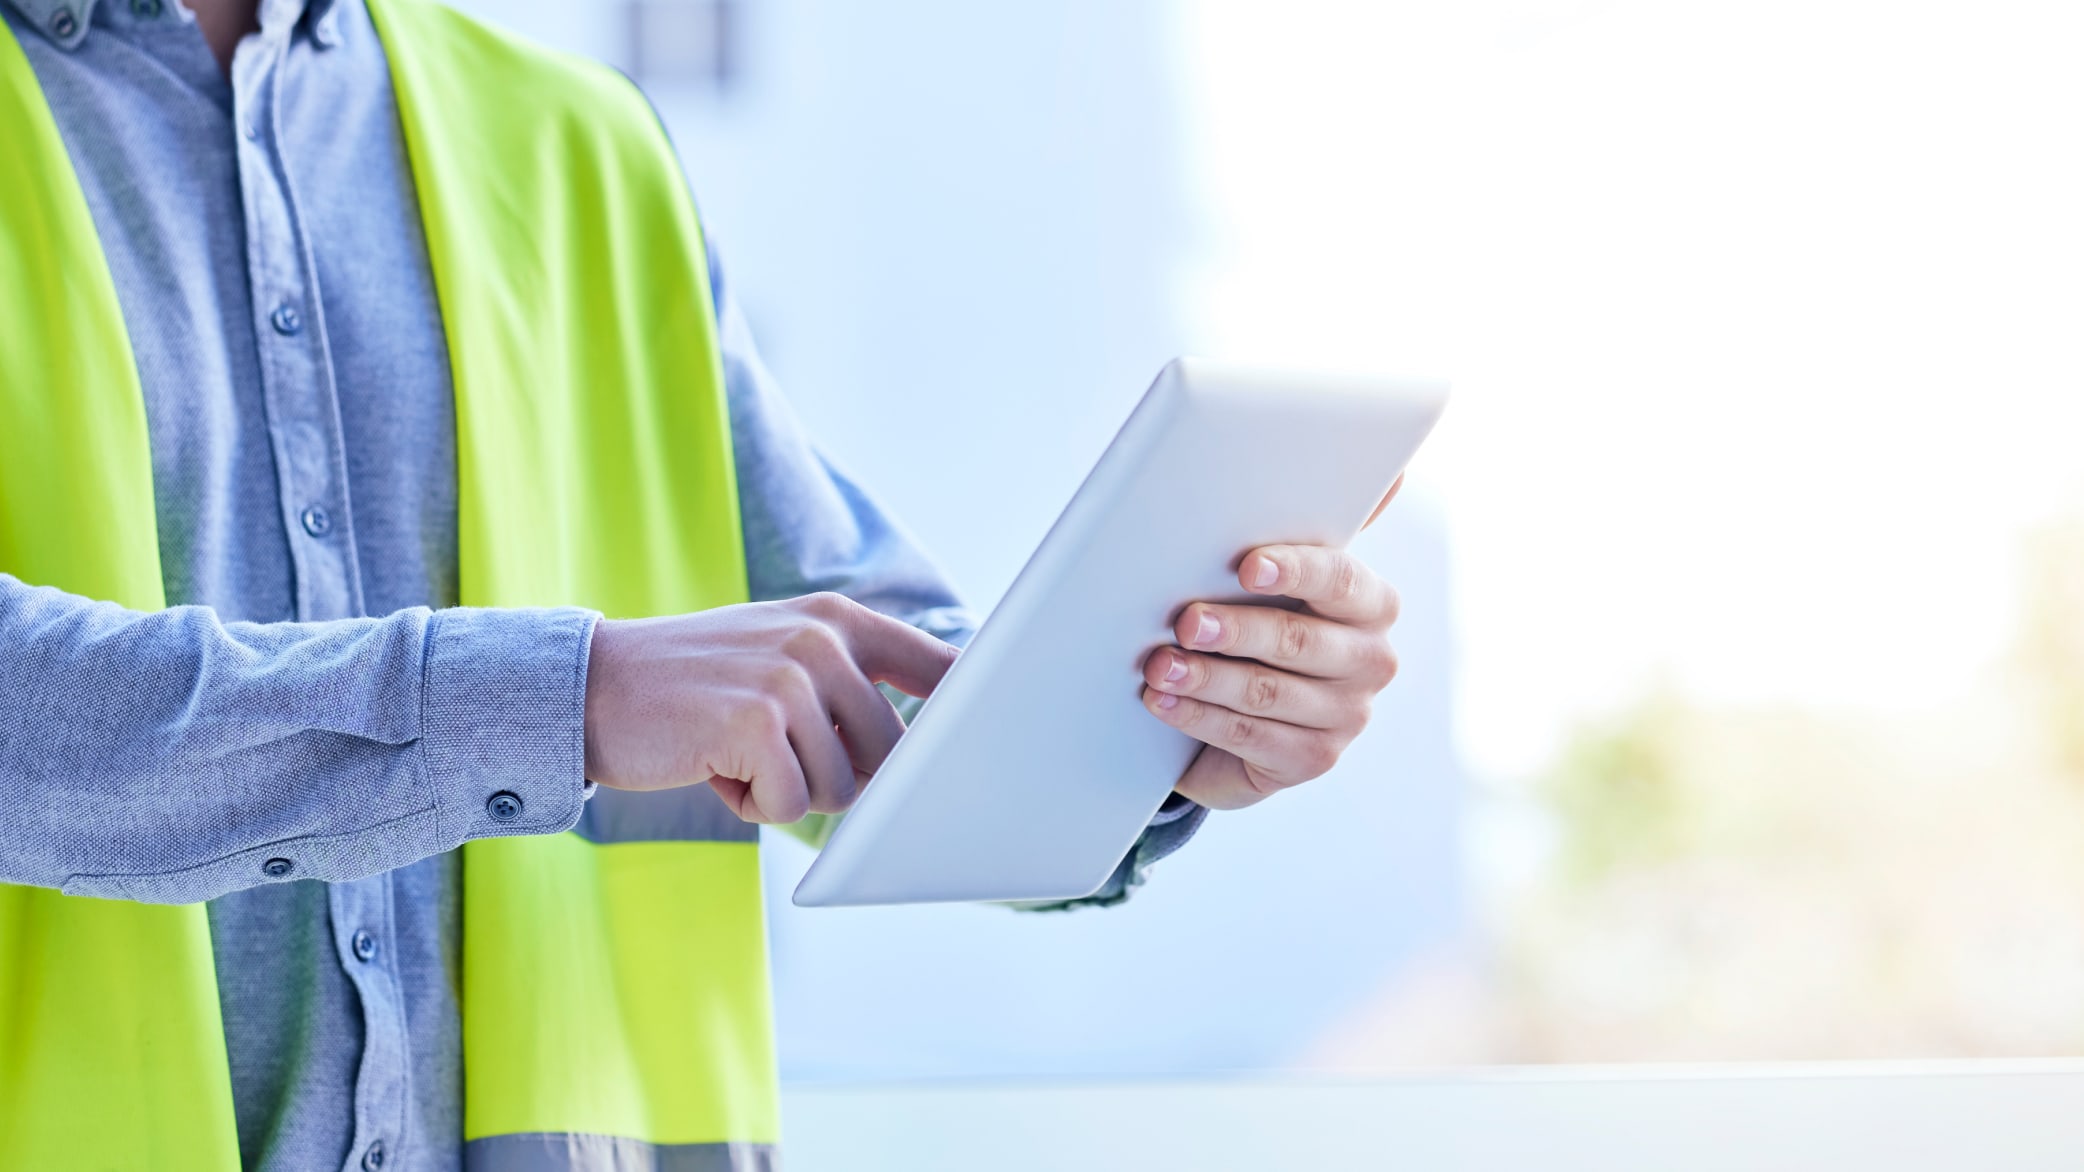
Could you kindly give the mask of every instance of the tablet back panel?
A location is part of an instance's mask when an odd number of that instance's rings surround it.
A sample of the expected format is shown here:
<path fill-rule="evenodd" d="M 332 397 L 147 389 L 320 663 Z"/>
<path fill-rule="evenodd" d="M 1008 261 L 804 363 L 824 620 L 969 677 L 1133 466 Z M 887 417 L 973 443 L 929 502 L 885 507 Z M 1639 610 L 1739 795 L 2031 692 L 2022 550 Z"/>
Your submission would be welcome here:
<path fill-rule="evenodd" d="M 1277 373 L 1182 359 L 1162 371 L 1007 593 L 848 814 L 794 894 L 802 906 L 1075 898 L 1105 883 L 1191 761 L 1200 744 L 1154 718 L 1141 704 L 1141 664 L 1151 650 L 1171 641 L 1170 624 L 1191 600 L 1247 601 L 1235 578 L 1243 554 L 1276 541 L 1345 546 L 1430 430 L 1447 398 L 1442 384 L 1340 375 Z"/>

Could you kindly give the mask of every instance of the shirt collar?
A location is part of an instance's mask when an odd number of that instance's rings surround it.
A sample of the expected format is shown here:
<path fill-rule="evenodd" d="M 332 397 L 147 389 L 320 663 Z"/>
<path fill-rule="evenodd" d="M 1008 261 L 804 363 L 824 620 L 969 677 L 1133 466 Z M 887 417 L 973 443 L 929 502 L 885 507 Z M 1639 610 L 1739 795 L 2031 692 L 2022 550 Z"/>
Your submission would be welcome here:
<path fill-rule="evenodd" d="M 98 0 L 5 0 L 46 37 L 64 50 L 76 49 L 87 35 Z M 331 19 L 336 0 L 307 0 L 301 18 L 305 28 L 312 30 L 320 46 L 330 46 L 336 37 L 337 20 Z M 160 0 L 165 6 L 172 7 L 179 0 Z"/>

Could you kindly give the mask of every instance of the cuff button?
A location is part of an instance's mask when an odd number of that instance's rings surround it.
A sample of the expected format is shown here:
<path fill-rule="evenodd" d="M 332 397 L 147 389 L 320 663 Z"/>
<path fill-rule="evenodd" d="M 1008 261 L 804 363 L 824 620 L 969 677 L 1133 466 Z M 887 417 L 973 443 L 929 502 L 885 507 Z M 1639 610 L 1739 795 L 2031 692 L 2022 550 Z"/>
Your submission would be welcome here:
<path fill-rule="evenodd" d="M 511 821 L 520 816 L 524 808 L 524 804 L 521 798 L 509 791 L 500 791 L 492 796 L 486 804 L 486 810 L 493 819 L 504 822 Z"/>

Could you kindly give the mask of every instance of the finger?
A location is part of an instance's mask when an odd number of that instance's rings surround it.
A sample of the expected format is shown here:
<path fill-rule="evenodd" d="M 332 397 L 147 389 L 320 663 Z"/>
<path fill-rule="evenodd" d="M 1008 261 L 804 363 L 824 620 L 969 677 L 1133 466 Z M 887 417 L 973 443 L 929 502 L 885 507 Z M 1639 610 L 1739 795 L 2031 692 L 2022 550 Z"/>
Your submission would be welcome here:
<path fill-rule="evenodd" d="M 744 782 L 747 790 L 738 813 L 746 821 L 770 824 L 791 823 L 800 820 L 809 809 L 809 785 L 794 741 L 792 724 L 798 719 L 793 710 L 786 714 L 779 708 L 764 706 L 742 718 L 740 759 L 714 772 Z"/>
<path fill-rule="evenodd" d="M 1147 658 L 1144 669 L 1145 682 L 1156 691 L 1198 699 L 1233 711 L 1314 729 L 1343 730 L 1365 721 L 1366 699 L 1316 678 L 1283 671 L 1253 661 L 1187 652 L 1175 647 L 1161 647 Z"/>
<path fill-rule="evenodd" d="M 1395 621 L 1398 607 L 1396 592 L 1363 562 L 1347 551 L 1312 545 L 1275 545 L 1257 548 L 1245 557 L 1239 568 L 1239 583 L 1256 594 L 1290 597 L 1304 602 L 1316 613 L 1339 621 L 1368 626 L 1388 626 Z"/>
<path fill-rule="evenodd" d="M 956 660 L 959 650 L 926 632 L 858 605 L 840 622 L 858 667 L 866 678 L 877 683 L 887 683 L 912 696 L 927 697 Z"/>
<path fill-rule="evenodd" d="M 793 751 L 778 755 L 774 764 L 747 771 L 754 775 L 748 779 L 735 779 L 722 774 L 711 780 L 712 788 L 734 806 L 734 810 L 743 821 L 761 824 L 785 824 L 800 820 L 809 810 L 809 790 Z"/>
<path fill-rule="evenodd" d="M 1185 608 L 1173 630 L 1182 648 L 1260 662 L 1279 669 L 1323 679 L 1351 681 L 1376 691 L 1387 685 L 1397 671 L 1395 657 L 1384 634 L 1311 614 L 1267 606 L 1196 603 Z"/>
<path fill-rule="evenodd" d="M 1176 792 L 1199 804 L 1215 810 L 1235 810 L 1255 804 L 1281 788 L 1268 782 L 1255 782 L 1249 768 L 1233 754 L 1205 746 L 1175 787 Z"/>
<path fill-rule="evenodd" d="M 843 811 L 851 805 L 857 793 L 857 781 L 852 761 L 827 708 L 815 695 L 805 694 L 791 710 L 787 738 L 801 771 L 805 789 L 805 801 L 794 817 L 778 816 L 777 821 L 794 822 L 809 812 L 834 813 Z M 785 813 L 768 807 L 763 804 L 768 813 Z"/>
<path fill-rule="evenodd" d="M 1400 473 L 1394 481 L 1384 496 L 1363 524 L 1362 529 L 1370 527 L 1378 519 L 1398 493 L 1404 481 L 1404 474 Z"/>
<path fill-rule="evenodd" d="M 778 710 L 764 706 L 747 710 L 734 721 L 740 733 L 724 756 L 706 763 L 704 768 L 711 774 L 705 782 L 743 822 L 768 823 L 794 820 L 779 816 L 789 812 L 791 791 L 802 792 L 805 787 L 796 758 L 788 744 L 786 723 Z M 773 812 L 763 809 L 762 799 Z"/>
<path fill-rule="evenodd" d="M 884 694 L 860 674 L 826 681 L 826 702 L 832 719 L 838 726 L 853 767 L 863 775 L 872 775 L 889 755 L 904 731 L 903 722 Z"/>
<path fill-rule="evenodd" d="M 712 775 L 706 783 L 741 821 L 756 823 L 762 820 L 756 816 L 757 810 L 748 806 L 750 787 L 745 781 L 720 775 Z"/>
<path fill-rule="evenodd" d="M 1243 714 L 1198 700 L 1164 693 L 1147 687 L 1144 691 L 1145 706 L 1162 721 L 1215 748 L 1238 756 L 1256 782 L 1276 790 L 1318 777 L 1335 765 L 1345 741 L 1334 734 Z"/>

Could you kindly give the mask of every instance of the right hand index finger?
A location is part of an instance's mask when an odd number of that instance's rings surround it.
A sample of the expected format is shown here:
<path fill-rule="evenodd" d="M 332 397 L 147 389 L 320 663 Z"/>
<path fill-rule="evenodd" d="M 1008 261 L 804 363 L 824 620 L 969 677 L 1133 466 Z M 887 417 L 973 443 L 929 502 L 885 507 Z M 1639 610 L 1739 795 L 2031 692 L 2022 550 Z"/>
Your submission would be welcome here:
<path fill-rule="evenodd" d="M 887 683 L 914 697 L 926 697 L 932 692 L 958 657 L 960 650 L 926 632 L 863 607 L 847 628 L 851 648 L 860 671 L 874 683 Z"/>

